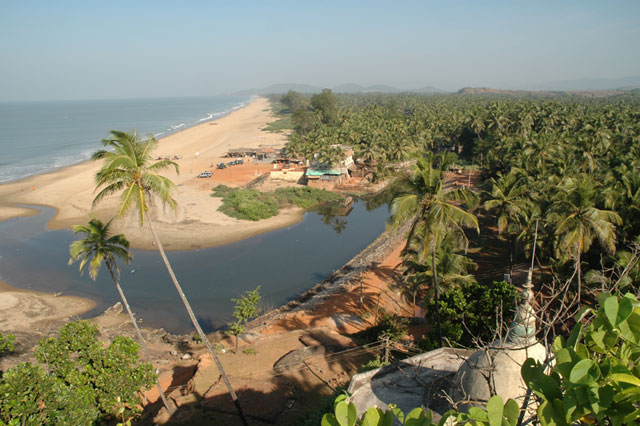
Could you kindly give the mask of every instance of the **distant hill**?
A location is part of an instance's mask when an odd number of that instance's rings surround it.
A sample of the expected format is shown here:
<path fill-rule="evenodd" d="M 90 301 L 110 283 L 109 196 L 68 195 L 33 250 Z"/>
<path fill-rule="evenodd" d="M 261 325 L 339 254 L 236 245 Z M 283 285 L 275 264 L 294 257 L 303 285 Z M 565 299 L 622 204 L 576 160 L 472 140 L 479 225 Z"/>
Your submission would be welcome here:
<path fill-rule="evenodd" d="M 302 93 L 318 93 L 322 91 L 322 87 L 304 84 L 290 83 L 283 83 L 281 84 L 273 84 L 261 89 L 250 89 L 232 93 L 232 95 L 239 96 L 252 96 L 257 95 L 280 94 L 287 93 L 290 89 Z"/>
<path fill-rule="evenodd" d="M 347 93 L 351 94 L 362 93 L 401 93 L 405 92 L 422 94 L 443 93 L 447 93 L 439 89 L 430 86 L 426 86 L 419 89 L 402 90 L 388 85 L 373 85 L 365 87 L 355 83 L 347 83 L 332 87 L 332 91 L 336 93 Z M 235 92 L 230 94 L 237 96 L 250 96 L 274 94 L 283 94 L 291 90 L 306 94 L 320 93 L 324 87 L 310 85 L 306 84 L 290 83 L 282 83 L 280 84 L 273 84 L 263 88 L 254 88 Z"/>
<path fill-rule="evenodd" d="M 333 92 L 340 93 L 361 93 L 366 90 L 365 89 L 364 87 L 354 83 L 346 83 L 348 84 L 344 84 L 333 87 Z"/>
<path fill-rule="evenodd" d="M 413 93 L 426 94 L 448 93 L 440 89 L 430 86 L 426 86 L 419 89 L 409 90 L 409 92 Z"/>

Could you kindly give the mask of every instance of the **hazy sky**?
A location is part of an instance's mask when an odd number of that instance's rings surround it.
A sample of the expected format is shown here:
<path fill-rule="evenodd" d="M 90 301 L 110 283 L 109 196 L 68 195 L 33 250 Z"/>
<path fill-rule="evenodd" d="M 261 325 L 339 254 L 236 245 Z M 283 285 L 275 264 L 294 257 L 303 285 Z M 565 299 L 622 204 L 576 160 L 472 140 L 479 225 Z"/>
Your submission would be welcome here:
<path fill-rule="evenodd" d="M 329 87 L 343 83 L 386 84 L 406 89 L 430 86 L 453 91 L 465 86 L 487 86 L 501 88 L 528 88 L 555 81 L 588 78 L 613 78 L 640 75 L 640 0 L 570 1 L 352 1 L 148 1 L 55 1 L 1 0 L 0 5 L 0 100 L 71 99 L 210 95 L 278 83 L 296 82 Z"/>

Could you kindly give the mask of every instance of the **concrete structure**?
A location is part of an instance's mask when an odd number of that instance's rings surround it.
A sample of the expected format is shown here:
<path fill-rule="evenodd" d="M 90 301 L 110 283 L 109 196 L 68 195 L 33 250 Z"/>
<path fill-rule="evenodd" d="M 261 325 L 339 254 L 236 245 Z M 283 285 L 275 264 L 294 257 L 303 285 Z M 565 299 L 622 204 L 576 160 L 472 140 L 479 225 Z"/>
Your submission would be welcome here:
<path fill-rule="evenodd" d="M 306 169 L 305 167 L 294 167 L 288 168 L 284 167 L 282 168 L 275 169 L 270 172 L 270 178 L 272 179 L 286 181 L 290 182 L 301 183 L 304 181 Z"/>
<path fill-rule="evenodd" d="M 472 351 L 449 348 L 442 348 L 411 357 L 389 366 L 359 374 L 353 376 L 348 391 L 352 395 L 352 399 L 358 410 L 359 415 L 363 414 L 368 407 L 375 406 L 387 410 L 390 403 L 394 403 L 406 413 L 414 408 L 428 405 L 424 398 L 429 398 L 434 389 L 442 379 L 453 376 Z"/>

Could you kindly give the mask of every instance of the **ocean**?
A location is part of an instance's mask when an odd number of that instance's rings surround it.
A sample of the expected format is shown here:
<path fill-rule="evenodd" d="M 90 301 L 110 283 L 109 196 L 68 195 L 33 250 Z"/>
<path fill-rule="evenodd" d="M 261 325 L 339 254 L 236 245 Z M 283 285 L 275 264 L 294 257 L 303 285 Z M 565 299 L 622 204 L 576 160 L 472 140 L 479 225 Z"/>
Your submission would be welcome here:
<path fill-rule="evenodd" d="M 107 136 L 112 129 L 129 131 L 136 128 L 140 135 L 153 134 L 157 139 L 192 126 L 221 117 L 248 104 L 250 97 L 224 96 L 206 97 L 138 99 L 114 100 L 50 101 L 36 102 L 0 102 L 0 183 L 6 183 L 87 160 L 93 152 L 102 147 L 101 140 Z"/>

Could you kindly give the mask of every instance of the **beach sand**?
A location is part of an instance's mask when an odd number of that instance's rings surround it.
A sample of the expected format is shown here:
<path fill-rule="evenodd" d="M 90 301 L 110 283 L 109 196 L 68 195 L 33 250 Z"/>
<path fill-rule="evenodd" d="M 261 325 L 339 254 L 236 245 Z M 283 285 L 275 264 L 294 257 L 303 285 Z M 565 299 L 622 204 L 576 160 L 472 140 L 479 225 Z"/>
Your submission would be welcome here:
<path fill-rule="evenodd" d="M 278 216 L 257 222 L 236 220 L 217 211 L 221 200 L 210 196 L 211 188 L 220 183 L 241 185 L 269 170 L 270 165 L 248 163 L 222 170 L 215 170 L 210 166 L 225 160 L 222 156 L 231 148 L 246 147 L 256 147 L 260 145 L 283 145 L 286 141 L 286 135 L 262 131 L 268 122 L 275 120 L 266 98 L 256 98 L 249 105 L 215 121 L 207 122 L 161 139 L 153 157 L 182 156 L 178 161 L 181 174 L 165 173 L 177 186 L 175 197 L 179 205 L 176 213 L 159 208 L 152 209 L 151 218 L 164 247 L 169 250 L 185 250 L 202 248 L 225 244 L 296 223 L 303 216 L 303 210 L 296 208 L 284 209 Z M 58 212 L 49 224 L 52 229 L 68 228 L 74 225 L 86 223 L 91 212 L 104 221 L 114 216 L 118 199 L 117 195 L 102 201 L 94 210 L 90 209 L 95 192 L 94 177 L 102 162 L 87 161 L 82 163 L 0 186 L 0 220 L 22 215 L 37 214 L 33 209 L 19 207 L 20 204 L 53 206 Z M 153 249 L 154 245 L 148 228 L 141 229 L 137 216 L 132 213 L 113 222 L 113 231 L 125 234 L 134 248 Z M 205 170 L 213 170 L 213 177 L 206 179 L 196 179 L 197 174 Z M 96 140 L 96 150 L 102 147 Z"/>

